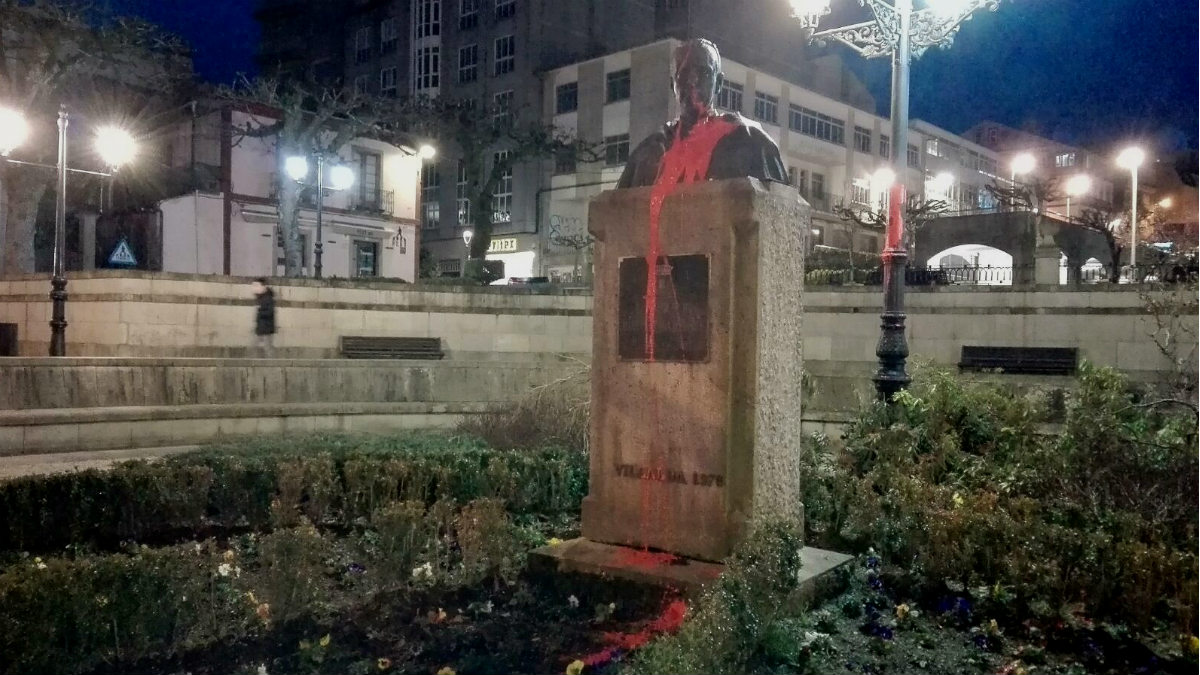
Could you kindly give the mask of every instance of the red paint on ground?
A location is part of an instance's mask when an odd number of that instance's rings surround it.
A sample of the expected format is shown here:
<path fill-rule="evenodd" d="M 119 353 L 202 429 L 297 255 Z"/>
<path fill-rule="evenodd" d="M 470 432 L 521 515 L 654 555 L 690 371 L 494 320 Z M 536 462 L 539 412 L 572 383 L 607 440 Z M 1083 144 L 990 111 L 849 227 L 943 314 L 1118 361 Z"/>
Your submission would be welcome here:
<path fill-rule="evenodd" d="M 619 566 L 647 569 L 674 564 L 679 557 L 669 553 L 635 549 L 622 547 L 615 553 L 612 563 Z"/>
<path fill-rule="evenodd" d="M 608 663 L 621 653 L 632 651 L 649 643 L 653 638 L 665 633 L 672 633 L 678 630 L 686 617 L 687 609 L 686 603 L 680 600 L 674 600 L 668 604 L 662 613 L 640 630 L 632 633 L 618 633 L 606 632 L 602 636 L 607 646 L 600 651 L 584 656 L 581 660 L 587 667 L 595 667 Z"/>

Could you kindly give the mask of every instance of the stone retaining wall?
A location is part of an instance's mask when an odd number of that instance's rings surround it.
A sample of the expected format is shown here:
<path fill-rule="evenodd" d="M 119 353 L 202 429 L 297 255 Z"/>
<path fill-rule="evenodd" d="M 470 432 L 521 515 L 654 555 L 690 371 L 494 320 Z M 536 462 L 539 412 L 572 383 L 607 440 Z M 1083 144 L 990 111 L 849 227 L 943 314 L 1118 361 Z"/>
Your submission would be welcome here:
<path fill-rule="evenodd" d="M 276 338 L 277 355 L 290 358 L 337 358 L 338 338 L 345 335 L 439 337 L 449 356 L 478 359 L 537 358 L 545 354 L 591 352 L 591 296 L 586 291 L 520 288 L 471 288 L 358 281 L 275 280 L 278 334 Z M 67 320 L 67 351 L 70 356 L 250 357 L 255 308 L 249 279 L 149 272 L 95 271 L 74 273 L 68 285 Z M 50 338 L 49 280 L 44 274 L 0 281 L 0 323 L 18 324 L 20 356 L 45 356 Z"/>

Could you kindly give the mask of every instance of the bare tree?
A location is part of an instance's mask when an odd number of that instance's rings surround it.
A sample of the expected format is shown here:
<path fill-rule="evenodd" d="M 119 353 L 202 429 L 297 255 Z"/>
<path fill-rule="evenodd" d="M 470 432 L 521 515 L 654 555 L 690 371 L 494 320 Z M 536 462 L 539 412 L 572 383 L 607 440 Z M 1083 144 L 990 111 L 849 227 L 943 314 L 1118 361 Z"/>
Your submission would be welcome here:
<path fill-rule="evenodd" d="M 1141 287 L 1140 295 L 1149 318 L 1149 335 L 1162 355 L 1171 365 L 1167 381 L 1162 383 L 1167 395 L 1187 402 L 1192 408 L 1196 408 L 1198 361 L 1198 341 L 1196 315 L 1198 310 L 1196 282 L 1160 286 Z"/>
<path fill-rule="evenodd" d="M 495 198 L 502 181 L 511 178 L 514 168 L 535 159 L 554 157 L 590 162 L 599 160 L 599 146 L 582 141 L 570 133 L 537 122 L 521 123 L 517 110 L 501 105 L 484 105 L 474 100 L 430 99 L 422 97 L 399 104 L 393 111 L 387 126 L 396 133 L 421 135 L 433 139 L 443 146 L 451 146 L 459 152 L 462 181 L 466 188 L 467 213 L 458 213 L 460 225 L 470 225 L 473 230 L 464 276 L 486 281 L 496 278 L 483 264 L 491 242 L 494 223 L 508 222 L 511 215 L 496 204 Z"/>
<path fill-rule="evenodd" d="M 224 100 L 249 112 L 263 113 L 250 116 L 250 121 L 234 125 L 235 143 L 246 137 L 275 138 L 276 177 L 281 229 L 284 241 L 285 275 L 291 278 L 303 274 L 303 256 L 299 214 L 303 186 L 290 178 L 285 170 L 287 157 L 335 154 L 354 138 L 378 134 L 379 115 L 376 107 L 362 98 L 344 90 L 320 85 L 307 78 L 284 81 L 268 78 L 253 80 L 242 78 L 235 86 L 223 89 L 220 94 Z"/>
<path fill-rule="evenodd" d="M 592 249 L 594 239 L 577 218 L 571 218 L 569 223 L 556 218 L 552 218 L 549 231 L 549 240 L 552 245 L 572 249 L 574 253 L 574 266 L 573 275 L 576 280 L 588 280 L 588 272 L 590 268 L 585 259 L 585 254 Z"/>
<path fill-rule="evenodd" d="M 943 200 L 924 200 L 915 195 L 910 195 L 906 201 L 904 220 L 903 243 L 911 258 L 916 257 L 916 234 L 930 222 L 947 211 L 949 204 Z M 854 242 L 856 233 L 864 231 L 873 232 L 885 232 L 887 227 L 887 213 L 882 209 L 855 208 L 839 205 L 834 207 L 834 214 L 851 225 L 850 242 L 850 261 L 852 278 L 854 271 Z"/>
<path fill-rule="evenodd" d="M 1110 255 L 1109 278 L 1110 283 L 1118 283 L 1121 275 L 1121 256 L 1125 250 L 1128 239 L 1129 231 L 1128 219 L 1122 217 L 1122 213 L 1119 209 L 1088 208 L 1083 210 L 1078 219 L 1074 224 L 1085 229 L 1099 233 L 1103 236 Z"/>
<path fill-rule="evenodd" d="M 144 111 L 170 101 L 174 94 L 191 84 L 190 58 L 180 40 L 143 21 L 116 17 L 69 0 L 0 0 L 0 100 L 25 116 L 31 128 L 31 139 L 54 139 L 58 107 L 65 104 L 77 112 L 81 110 L 131 115 L 135 106 Z M 5 191 L 0 272 L 34 272 L 36 227 L 39 204 L 53 183 L 54 173 L 41 168 L 0 163 L 0 183 Z M 44 140 L 16 149 L 13 158 L 46 165 L 55 162 L 56 144 Z"/>

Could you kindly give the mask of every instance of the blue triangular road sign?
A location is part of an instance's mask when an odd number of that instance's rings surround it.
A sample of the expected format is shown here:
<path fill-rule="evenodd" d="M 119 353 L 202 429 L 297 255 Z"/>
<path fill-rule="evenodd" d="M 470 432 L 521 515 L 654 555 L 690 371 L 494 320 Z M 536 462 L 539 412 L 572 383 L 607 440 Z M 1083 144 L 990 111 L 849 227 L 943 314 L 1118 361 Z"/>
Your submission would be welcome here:
<path fill-rule="evenodd" d="M 132 251 L 126 239 L 122 238 L 113 250 L 108 259 L 108 264 L 113 266 L 132 267 L 138 265 L 137 260 Z"/>

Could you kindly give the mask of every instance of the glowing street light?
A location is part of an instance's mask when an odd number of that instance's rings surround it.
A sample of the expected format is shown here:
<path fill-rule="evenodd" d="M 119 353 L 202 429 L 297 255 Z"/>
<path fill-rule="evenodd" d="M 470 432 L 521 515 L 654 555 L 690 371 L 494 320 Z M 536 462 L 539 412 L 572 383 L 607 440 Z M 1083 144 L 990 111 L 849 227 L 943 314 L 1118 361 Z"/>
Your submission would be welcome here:
<path fill-rule="evenodd" d="M 121 128 L 109 126 L 100 128 L 96 133 L 95 142 L 95 148 L 102 161 L 109 167 L 114 170 L 131 162 L 136 154 L 136 142 L 129 132 Z"/>
<path fill-rule="evenodd" d="M 348 189 L 353 186 L 356 178 L 352 169 L 345 165 L 337 165 L 332 167 L 329 173 L 331 189 L 338 191 L 343 191 Z"/>
<path fill-rule="evenodd" d="M 27 138 L 29 133 L 28 123 L 22 115 L 14 110 L 6 108 L 0 108 L 0 156 L 6 157 L 10 152 L 23 144 Z"/>
<path fill-rule="evenodd" d="M 1170 209 L 1173 205 L 1173 199 L 1169 196 L 1161 199 L 1158 203 L 1158 207 L 1165 209 Z"/>
<path fill-rule="evenodd" d="M 429 144 L 422 144 L 418 150 L 418 156 L 423 160 L 428 160 L 433 159 L 436 155 L 436 148 Z"/>
<path fill-rule="evenodd" d="M 302 156 L 292 156 L 285 159 L 284 168 L 289 177 L 298 182 L 302 181 L 308 176 L 309 170 L 309 166 L 307 158 Z"/>
<path fill-rule="evenodd" d="M 885 167 L 881 167 L 872 174 L 870 180 L 872 188 L 879 190 L 886 190 L 892 186 L 896 179 L 896 174 L 891 168 Z"/>
<path fill-rule="evenodd" d="M 1126 148 L 1118 155 L 1116 162 L 1118 166 L 1131 172 L 1132 191 L 1131 200 L 1131 217 L 1130 221 L 1131 229 L 1130 264 L 1131 271 L 1136 268 L 1138 217 L 1137 219 L 1138 181 L 1138 170 L 1145 160 L 1145 152 L 1140 148 L 1135 146 Z"/>
<path fill-rule="evenodd" d="M 1010 177 L 1010 181 L 1015 189 L 1015 180 L 1018 175 L 1025 175 L 1031 173 L 1036 167 L 1036 158 L 1030 153 L 1021 153 L 1013 157 L 1010 167 L 1011 172 Z"/>
<path fill-rule="evenodd" d="M 1085 174 L 1079 174 L 1071 177 L 1066 183 L 1065 188 L 1067 199 L 1066 207 L 1067 209 L 1067 219 L 1069 223 L 1071 219 L 1071 198 L 1081 196 L 1087 194 L 1091 189 L 1092 182 L 1090 177 Z"/>

